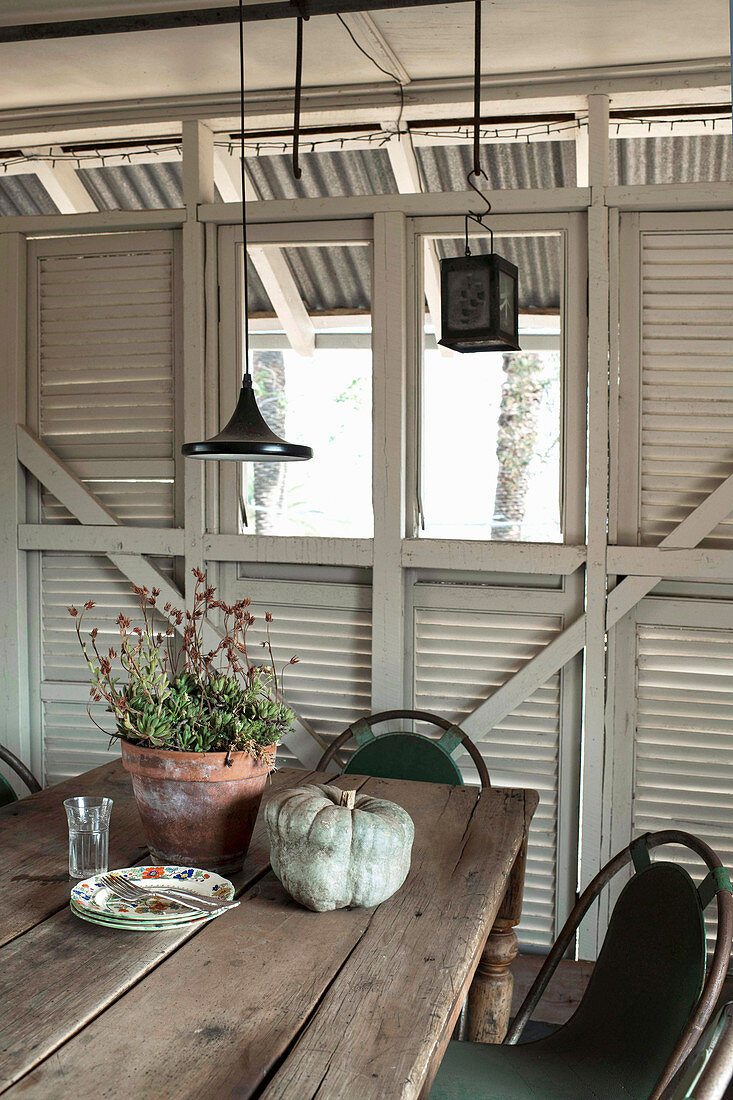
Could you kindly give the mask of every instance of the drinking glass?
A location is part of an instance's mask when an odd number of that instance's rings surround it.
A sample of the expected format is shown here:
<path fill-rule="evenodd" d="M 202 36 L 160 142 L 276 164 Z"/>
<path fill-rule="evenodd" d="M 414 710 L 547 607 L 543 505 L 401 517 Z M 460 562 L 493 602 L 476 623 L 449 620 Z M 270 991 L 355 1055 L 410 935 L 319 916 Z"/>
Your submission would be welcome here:
<path fill-rule="evenodd" d="M 74 879 L 83 879 L 108 871 L 109 822 L 113 801 L 105 797 L 84 797 L 73 797 L 64 801 L 69 830 L 69 876 Z"/>

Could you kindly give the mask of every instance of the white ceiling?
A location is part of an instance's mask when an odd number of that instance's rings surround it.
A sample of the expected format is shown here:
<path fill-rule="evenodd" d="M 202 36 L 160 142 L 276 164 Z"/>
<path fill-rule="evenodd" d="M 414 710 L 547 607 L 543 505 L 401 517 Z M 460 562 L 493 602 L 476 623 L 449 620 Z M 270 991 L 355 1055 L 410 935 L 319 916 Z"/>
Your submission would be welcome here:
<path fill-rule="evenodd" d="M 728 52 L 728 0 L 706 0 L 704 18 L 692 18 L 688 0 L 484 0 L 483 70 L 488 74 L 545 71 L 664 61 L 688 61 L 722 56 Z M 231 92 L 237 85 L 237 26 L 224 26 L 0 45 L 0 104 L 4 110 L 60 104 L 186 96 Z M 372 19 L 412 79 L 468 75 L 472 65 L 472 3 L 372 12 Z M 355 48 L 336 16 L 313 18 L 305 27 L 304 83 L 308 86 L 341 86 L 384 81 L 384 76 Z M 131 0 L 105 3 L 96 0 L 2 0 L 0 24 L 216 6 L 226 0 Z M 246 25 L 247 87 L 253 90 L 289 88 L 292 84 L 294 60 L 294 20 Z"/>

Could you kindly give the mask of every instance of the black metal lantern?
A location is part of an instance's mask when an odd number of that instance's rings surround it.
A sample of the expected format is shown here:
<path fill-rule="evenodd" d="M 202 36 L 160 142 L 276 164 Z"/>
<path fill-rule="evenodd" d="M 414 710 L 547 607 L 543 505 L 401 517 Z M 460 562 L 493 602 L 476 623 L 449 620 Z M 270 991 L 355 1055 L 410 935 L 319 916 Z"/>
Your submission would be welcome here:
<path fill-rule="evenodd" d="M 441 260 L 441 335 L 440 344 L 459 352 L 475 352 L 520 350 L 518 340 L 518 268 L 505 258 L 493 253 L 486 255 L 469 255 Z"/>
<path fill-rule="evenodd" d="M 473 182 L 471 177 L 488 179 L 480 165 L 481 0 L 475 0 L 473 165 L 467 177 L 468 186 L 477 193 L 486 204 L 486 209 L 480 213 L 471 211 L 465 215 L 465 253 L 463 257 L 441 259 L 441 335 L 440 344 L 458 352 L 519 351 L 518 332 L 518 267 L 493 251 L 493 231 L 482 220 L 491 210 L 491 203 Z M 490 254 L 472 255 L 469 243 L 469 221 L 473 221 L 490 233 Z"/>

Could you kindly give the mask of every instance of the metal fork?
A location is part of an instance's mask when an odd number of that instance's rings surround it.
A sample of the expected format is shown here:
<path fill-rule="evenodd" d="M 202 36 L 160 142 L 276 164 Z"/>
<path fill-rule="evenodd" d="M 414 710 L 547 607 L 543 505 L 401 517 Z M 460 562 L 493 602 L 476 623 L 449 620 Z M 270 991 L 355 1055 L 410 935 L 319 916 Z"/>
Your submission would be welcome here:
<path fill-rule="evenodd" d="M 175 902 L 195 911 L 210 914 L 223 912 L 239 905 L 239 901 L 221 902 L 201 897 L 192 893 L 174 888 L 158 889 L 153 885 L 148 889 L 142 889 L 130 880 L 116 873 L 109 873 L 100 877 L 100 882 L 123 900 L 131 902 L 136 902 L 151 895 Z"/>

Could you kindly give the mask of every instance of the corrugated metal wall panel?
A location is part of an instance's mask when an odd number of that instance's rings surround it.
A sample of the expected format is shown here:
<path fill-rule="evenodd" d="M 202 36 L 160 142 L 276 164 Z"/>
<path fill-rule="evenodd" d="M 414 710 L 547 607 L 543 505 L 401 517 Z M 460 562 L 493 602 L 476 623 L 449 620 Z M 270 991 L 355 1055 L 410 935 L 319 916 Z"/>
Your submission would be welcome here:
<path fill-rule="evenodd" d="M 562 621 L 556 616 L 437 610 L 417 608 L 414 619 L 415 706 L 459 722 L 559 633 Z M 527 786 L 539 790 L 540 802 L 530 830 L 523 916 L 517 931 L 522 944 L 545 947 L 553 941 L 554 931 L 556 864 L 559 732 L 560 720 L 560 678 L 556 675 L 538 690 L 511 715 L 498 724 L 480 746 L 494 786 Z M 472 783 L 470 761 L 466 753 L 460 761 Z"/>
<path fill-rule="evenodd" d="M 650 232 L 641 235 L 642 340 L 641 345 L 641 492 L 639 524 L 642 543 L 657 544 L 733 471 L 733 232 L 679 232 L 670 233 Z M 701 545 L 729 547 L 733 539 L 733 524 L 730 520 L 720 525 Z"/>

